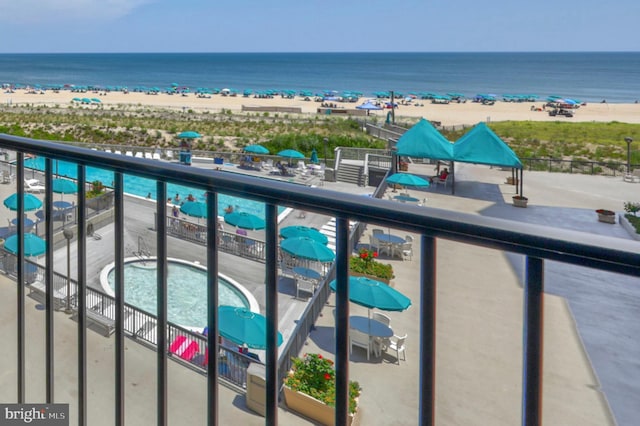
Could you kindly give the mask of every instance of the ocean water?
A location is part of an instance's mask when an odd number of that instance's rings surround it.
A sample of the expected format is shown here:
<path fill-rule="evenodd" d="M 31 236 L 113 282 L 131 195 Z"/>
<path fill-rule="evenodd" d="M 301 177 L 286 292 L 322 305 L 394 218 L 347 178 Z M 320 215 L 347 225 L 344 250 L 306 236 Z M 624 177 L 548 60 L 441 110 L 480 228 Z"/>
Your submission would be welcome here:
<path fill-rule="evenodd" d="M 479 93 L 510 94 L 535 94 L 543 98 L 553 95 L 578 99 L 588 102 L 634 102 L 640 99 L 640 52 L 583 52 L 555 53 L 228 53 L 34 54 L 0 54 L 0 84 L 48 85 L 52 84 L 147 86 L 164 88 L 176 83 L 195 89 L 199 87 L 263 90 L 274 89 L 308 90 L 317 93 L 324 90 L 357 91 L 368 97 L 377 91 L 394 91 L 406 94 L 410 92 L 462 93 L 469 97 Z"/>

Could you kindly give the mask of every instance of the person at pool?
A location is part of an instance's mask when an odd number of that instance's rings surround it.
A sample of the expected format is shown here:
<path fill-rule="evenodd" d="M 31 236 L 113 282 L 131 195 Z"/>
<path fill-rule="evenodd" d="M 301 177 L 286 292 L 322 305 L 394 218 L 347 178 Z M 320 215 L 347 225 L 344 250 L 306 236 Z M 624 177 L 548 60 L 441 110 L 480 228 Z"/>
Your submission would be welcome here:
<path fill-rule="evenodd" d="M 191 194 L 189 194 L 187 198 L 187 201 L 194 202 L 192 201 L 196 201 L 195 197 Z"/>
<path fill-rule="evenodd" d="M 178 216 L 179 218 L 179 211 L 178 207 L 174 205 L 172 211 L 172 215 L 177 218 Z"/>
<path fill-rule="evenodd" d="M 440 180 L 441 181 L 445 181 L 447 178 L 449 174 L 448 168 L 444 168 L 440 174 L 436 176 L 431 177 L 430 179 L 430 183 L 433 183 L 436 178 Z"/>
<path fill-rule="evenodd" d="M 234 209 L 232 205 L 228 205 L 228 207 L 224 209 L 225 214 L 233 213 Z"/>
<path fill-rule="evenodd" d="M 180 198 L 179 193 L 176 193 L 175 198 L 174 196 L 174 201 L 176 202 L 180 202 Z"/>

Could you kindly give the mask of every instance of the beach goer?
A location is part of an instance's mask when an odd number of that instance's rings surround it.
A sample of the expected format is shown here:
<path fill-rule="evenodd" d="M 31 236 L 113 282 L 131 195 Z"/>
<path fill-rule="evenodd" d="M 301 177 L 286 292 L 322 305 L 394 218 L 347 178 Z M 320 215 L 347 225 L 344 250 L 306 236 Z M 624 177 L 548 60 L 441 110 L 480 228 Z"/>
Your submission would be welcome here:
<path fill-rule="evenodd" d="M 188 194 L 187 201 L 191 201 L 192 202 L 196 200 L 194 196 L 192 194 Z"/>
<path fill-rule="evenodd" d="M 174 205 L 172 211 L 173 218 L 174 217 L 179 217 L 179 211 L 178 207 Z"/>
<path fill-rule="evenodd" d="M 147 199 L 151 199 L 152 195 L 151 196 L 151 192 L 149 192 L 146 197 Z"/>
<path fill-rule="evenodd" d="M 179 195 L 177 192 L 174 198 L 175 203 L 176 202 L 180 202 L 180 200 L 181 200 Z"/>
<path fill-rule="evenodd" d="M 226 214 L 232 213 L 234 209 L 232 205 L 227 205 L 229 206 L 224 209 L 224 210 Z"/>

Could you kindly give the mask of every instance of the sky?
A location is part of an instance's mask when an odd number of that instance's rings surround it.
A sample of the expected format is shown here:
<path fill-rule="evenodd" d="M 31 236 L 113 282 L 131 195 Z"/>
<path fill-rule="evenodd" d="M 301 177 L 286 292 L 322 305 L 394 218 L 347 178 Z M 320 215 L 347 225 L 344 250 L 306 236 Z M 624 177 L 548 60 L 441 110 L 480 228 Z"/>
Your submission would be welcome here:
<path fill-rule="evenodd" d="M 640 17 L 640 0 L 618 0 L 610 2 L 599 0 L 562 1 L 554 0 L 519 1 L 513 0 L 238 0 L 226 1 L 196 0 L 0 0 L 0 53 L 135 52 L 441 52 L 525 51 L 640 51 L 637 22 Z"/>

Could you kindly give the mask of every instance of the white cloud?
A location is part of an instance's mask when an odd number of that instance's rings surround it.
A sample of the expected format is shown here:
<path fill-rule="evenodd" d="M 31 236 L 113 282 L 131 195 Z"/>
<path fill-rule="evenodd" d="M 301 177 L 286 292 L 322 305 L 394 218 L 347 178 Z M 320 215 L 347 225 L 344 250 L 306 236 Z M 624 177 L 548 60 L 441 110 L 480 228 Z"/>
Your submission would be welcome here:
<path fill-rule="evenodd" d="M 14 24 L 23 23 L 35 23 L 53 19 L 62 21 L 82 19 L 100 20 L 100 21 L 116 19 L 131 13 L 134 9 L 155 0 L 0 0 L 0 21 L 6 21 Z"/>

